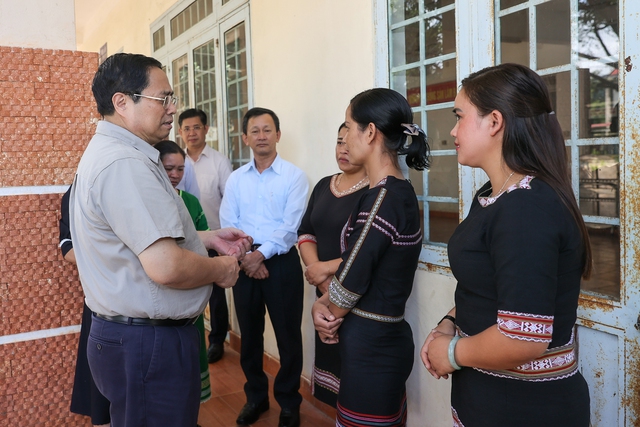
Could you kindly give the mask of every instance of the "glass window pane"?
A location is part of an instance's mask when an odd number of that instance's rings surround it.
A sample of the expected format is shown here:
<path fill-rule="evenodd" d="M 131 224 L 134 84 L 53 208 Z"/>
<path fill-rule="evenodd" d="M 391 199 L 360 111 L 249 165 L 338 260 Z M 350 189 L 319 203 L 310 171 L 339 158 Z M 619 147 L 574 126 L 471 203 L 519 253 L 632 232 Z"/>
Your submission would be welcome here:
<path fill-rule="evenodd" d="M 458 182 L 458 165 L 457 156 L 452 155 L 448 156 L 432 156 L 432 165 L 428 173 L 429 195 L 431 196 L 450 197 L 457 198 L 459 189 Z M 457 207 L 455 212 L 458 212 Z"/>
<path fill-rule="evenodd" d="M 419 14 L 419 4 L 418 0 L 389 0 L 389 14 L 391 23 L 394 24 L 402 21 L 408 19 L 415 17 Z"/>
<path fill-rule="evenodd" d="M 225 75 L 225 84 L 227 95 L 227 102 L 226 109 L 229 122 L 228 151 L 231 155 L 231 159 L 234 169 L 250 161 L 250 153 L 248 147 L 245 147 L 241 140 L 241 118 L 248 109 L 248 78 L 246 64 L 246 47 L 245 24 L 242 23 L 224 33 L 225 41 L 225 50 L 224 55 L 226 64 Z"/>
<path fill-rule="evenodd" d="M 571 62 L 571 48 L 570 31 L 571 27 L 570 16 L 570 5 L 569 0 L 553 0 L 536 7 L 537 49 L 537 69 L 541 69 L 568 64 Z"/>
<path fill-rule="evenodd" d="M 427 59 L 450 53 L 455 52 L 456 43 L 455 32 L 455 14 L 453 10 L 440 15 L 436 16 L 425 21 L 425 51 Z"/>
<path fill-rule="evenodd" d="M 448 243 L 449 240 L 459 223 L 458 208 L 458 203 L 429 202 L 429 233 L 428 242 Z"/>
<path fill-rule="evenodd" d="M 571 77 L 569 72 L 563 72 L 544 76 L 543 79 L 547 85 L 549 92 L 553 109 L 560 123 L 565 139 L 569 139 L 571 135 Z"/>
<path fill-rule="evenodd" d="M 443 150 L 451 150 L 455 149 L 454 142 L 455 138 L 450 135 L 450 133 L 456 123 L 454 115 L 452 109 L 446 109 L 429 111 L 427 115 L 427 127 L 425 131 L 430 139 L 430 146 L 432 151 Z M 457 194 L 456 194 L 451 197 L 457 197 Z"/>
<path fill-rule="evenodd" d="M 217 116 L 217 100 L 215 86 L 216 73 L 215 64 L 215 40 L 212 40 L 194 49 L 193 54 L 194 74 L 195 94 L 195 107 L 204 111 L 207 115 L 210 127 L 206 137 L 206 143 L 215 149 L 219 148 L 217 123 L 215 119 Z"/>
<path fill-rule="evenodd" d="M 446 6 L 453 4 L 454 4 L 454 0 L 424 0 L 424 5 L 425 11 L 430 11 Z"/>
<path fill-rule="evenodd" d="M 419 61 L 420 57 L 419 23 L 418 22 L 396 29 L 391 32 L 391 40 L 390 40 L 392 52 L 392 67 L 413 63 Z"/>
<path fill-rule="evenodd" d="M 415 68 L 404 71 L 393 73 L 391 80 L 391 88 L 404 96 L 412 107 L 416 107 L 421 105 L 421 97 L 420 74 L 419 68 Z"/>
<path fill-rule="evenodd" d="M 174 94 L 178 100 L 178 106 L 177 104 L 178 111 L 177 115 L 186 109 L 190 107 L 189 92 L 188 86 L 189 84 L 189 75 L 187 54 L 186 54 L 172 61 L 172 83 Z"/>
<path fill-rule="evenodd" d="M 619 162 L 618 145 L 595 145 L 580 147 L 580 208 L 584 215 L 602 216 L 615 218 L 619 217 Z"/>
<path fill-rule="evenodd" d="M 587 223 L 592 250 L 593 262 L 594 266 L 590 280 L 582 281 L 581 286 L 582 290 L 597 293 L 610 297 L 615 300 L 620 300 L 620 227 L 615 225 Z"/>
<path fill-rule="evenodd" d="M 528 10 L 525 9 L 515 13 L 504 16 L 500 18 L 500 35 L 501 63 L 511 62 L 529 66 L 529 19 Z"/>
<path fill-rule="evenodd" d="M 579 5 L 579 13 L 578 68 L 585 80 L 580 92 L 580 104 L 586 106 L 586 111 L 580 115 L 581 122 L 580 131 L 580 138 L 587 138 L 617 136 L 619 128 L 618 116 L 619 110 L 619 89 L 618 74 L 619 48 L 618 7 L 617 2 L 600 3 L 597 7 L 589 2 L 581 1 Z"/>
<path fill-rule="evenodd" d="M 446 102 L 453 102 L 457 93 L 456 70 L 456 61 L 454 59 L 431 64 L 426 66 L 426 72 L 427 88 L 426 86 L 427 97 L 426 101 L 427 105 L 431 105 Z"/>

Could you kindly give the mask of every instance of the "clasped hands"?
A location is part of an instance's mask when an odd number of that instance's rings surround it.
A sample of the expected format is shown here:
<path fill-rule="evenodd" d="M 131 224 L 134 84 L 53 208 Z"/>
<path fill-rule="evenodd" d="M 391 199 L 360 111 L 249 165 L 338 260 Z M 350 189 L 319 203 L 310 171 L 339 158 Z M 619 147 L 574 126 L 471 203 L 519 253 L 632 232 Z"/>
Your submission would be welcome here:
<path fill-rule="evenodd" d="M 327 263 L 322 261 L 317 261 L 308 265 L 304 273 L 308 283 L 312 285 L 317 287 L 323 295 L 327 293 L 333 276 L 333 273 Z"/>
<path fill-rule="evenodd" d="M 443 322 L 435 328 L 431 330 L 422 347 L 420 353 L 421 359 L 425 367 L 432 376 L 437 379 L 443 378 L 447 379 L 450 373 L 456 371 L 449 362 L 448 355 L 448 346 L 455 334 L 455 326 L 449 322 Z"/>
<path fill-rule="evenodd" d="M 327 344 L 335 344 L 339 342 L 338 330 L 344 318 L 338 318 L 329 310 L 329 294 L 327 292 L 312 305 L 312 317 L 315 328 L 318 332 L 320 339 Z"/>

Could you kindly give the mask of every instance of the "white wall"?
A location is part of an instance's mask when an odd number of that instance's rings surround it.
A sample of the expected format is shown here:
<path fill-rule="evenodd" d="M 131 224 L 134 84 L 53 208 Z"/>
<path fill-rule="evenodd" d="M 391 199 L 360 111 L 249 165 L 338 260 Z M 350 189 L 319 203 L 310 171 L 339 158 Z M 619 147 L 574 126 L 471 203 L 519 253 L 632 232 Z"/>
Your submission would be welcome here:
<path fill-rule="evenodd" d="M 109 1 L 75 0 L 75 10 L 77 18 L 76 28 L 77 50 L 89 52 L 99 52 L 101 46 L 107 43 L 108 56 L 117 53 L 121 48 L 123 52 L 151 55 L 150 24 L 174 4 L 176 0 L 139 0 L 131 1 L 115 0 Z"/>
<path fill-rule="evenodd" d="M 51 49 L 76 50 L 74 0 L 51 0 L 47 1 L 37 0 L 23 0 L 19 1 L 0 1 L 0 46 L 6 46 Z"/>
<path fill-rule="evenodd" d="M 287 0 L 254 0 L 251 4 L 251 30 L 254 105 L 273 109 L 280 117 L 282 136 L 278 148 L 280 155 L 306 171 L 311 189 L 324 176 L 338 171 L 334 154 L 337 129 L 344 120 L 344 113 L 351 98 L 359 92 L 372 87 L 374 80 L 374 35 L 372 2 L 368 0 L 325 0 L 318 2 L 303 2 Z M 313 360 L 314 334 L 310 316 L 310 308 L 315 298 L 314 289 L 306 284 L 305 304 L 303 322 L 303 333 L 305 353 L 303 375 L 310 379 Z M 266 333 L 265 351 L 273 356 L 278 354 L 271 330 Z"/>

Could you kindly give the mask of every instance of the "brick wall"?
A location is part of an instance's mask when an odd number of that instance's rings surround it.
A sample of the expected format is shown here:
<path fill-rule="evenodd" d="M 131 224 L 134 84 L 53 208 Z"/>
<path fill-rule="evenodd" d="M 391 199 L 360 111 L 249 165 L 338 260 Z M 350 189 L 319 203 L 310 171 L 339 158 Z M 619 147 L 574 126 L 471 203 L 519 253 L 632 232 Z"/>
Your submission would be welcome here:
<path fill-rule="evenodd" d="M 57 247 L 59 210 L 61 194 L 35 191 L 42 194 L 16 195 L 5 187 L 26 187 L 70 184 L 82 152 L 95 130 L 95 122 L 98 116 L 90 88 L 90 84 L 98 64 L 98 54 L 68 51 L 0 47 L 0 337 L 11 343 L 0 344 L 0 426 L 91 426 L 90 419 L 69 413 L 69 407 L 75 362 L 78 333 L 52 335 L 48 330 L 80 324 L 82 308 L 82 292 L 75 268 L 63 260 Z M 14 339 L 22 333 L 30 333 L 25 340 Z"/>

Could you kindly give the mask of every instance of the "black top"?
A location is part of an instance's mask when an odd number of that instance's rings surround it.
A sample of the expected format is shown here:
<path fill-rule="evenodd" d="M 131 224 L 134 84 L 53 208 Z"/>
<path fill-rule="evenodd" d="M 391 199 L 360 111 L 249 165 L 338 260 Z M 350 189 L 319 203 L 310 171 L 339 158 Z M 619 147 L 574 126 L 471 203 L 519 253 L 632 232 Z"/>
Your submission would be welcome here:
<path fill-rule="evenodd" d="M 342 255 L 343 260 L 330 286 L 330 298 L 333 303 L 342 308 L 358 308 L 351 313 L 385 322 L 395 322 L 383 316 L 398 317 L 403 316 L 406 302 L 411 292 L 422 244 L 422 237 L 420 211 L 413 187 L 406 181 L 389 176 L 375 187 L 367 190 L 357 204 L 350 217 L 349 222 L 342 234 L 342 244 L 349 249 Z M 374 316 L 367 316 L 368 312 Z"/>
<path fill-rule="evenodd" d="M 69 201 L 70 197 L 71 185 L 63 196 L 61 200 L 61 217 L 59 223 L 59 229 L 60 233 L 59 238 L 59 242 L 63 242 L 60 247 L 63 257 L 74 247 L 71 240 L 70 226 L 69 215 Z"/>
<path fill-rule="evenodd" d="M 297 234 L 303 239 L 314 240 L 317 245 L 318 257 L 321 262 L 339 258 L 343 250 L 340 245 L 340 235 L 356 203 L 369 188 L 366 186 L 352 193 L 339 196 L 334 193 L 331 188 L 331 181 L 335 175 L 325 177 L 318 182 L 313 190 L 305 213 Z"/>
<path fill-rule="evenodd" d="M 570 212 L 553 189 L 543 181 L 527 177 L 492 202 L 483 207 L 475 196 L 468 216 L 456 229 L 449 242 L 448 250 L 451 269 L 458 282 L 455 294 L 456 322 L 464 334 L 475 335 L 498 322 L 503 333 L 512 338 L 550 343 L 549 348 L 568 344 L 576 318 L 581 276 L 583 270 L 581 233 Z M 513 321 L 515 316 L 517 322 L 527 323 L 530 327 L 520 331 Z M 486 194 L 490 191 L 487 182 L 476 195 Z M 547 326 L 553 324 L 552 334 Z"/>

